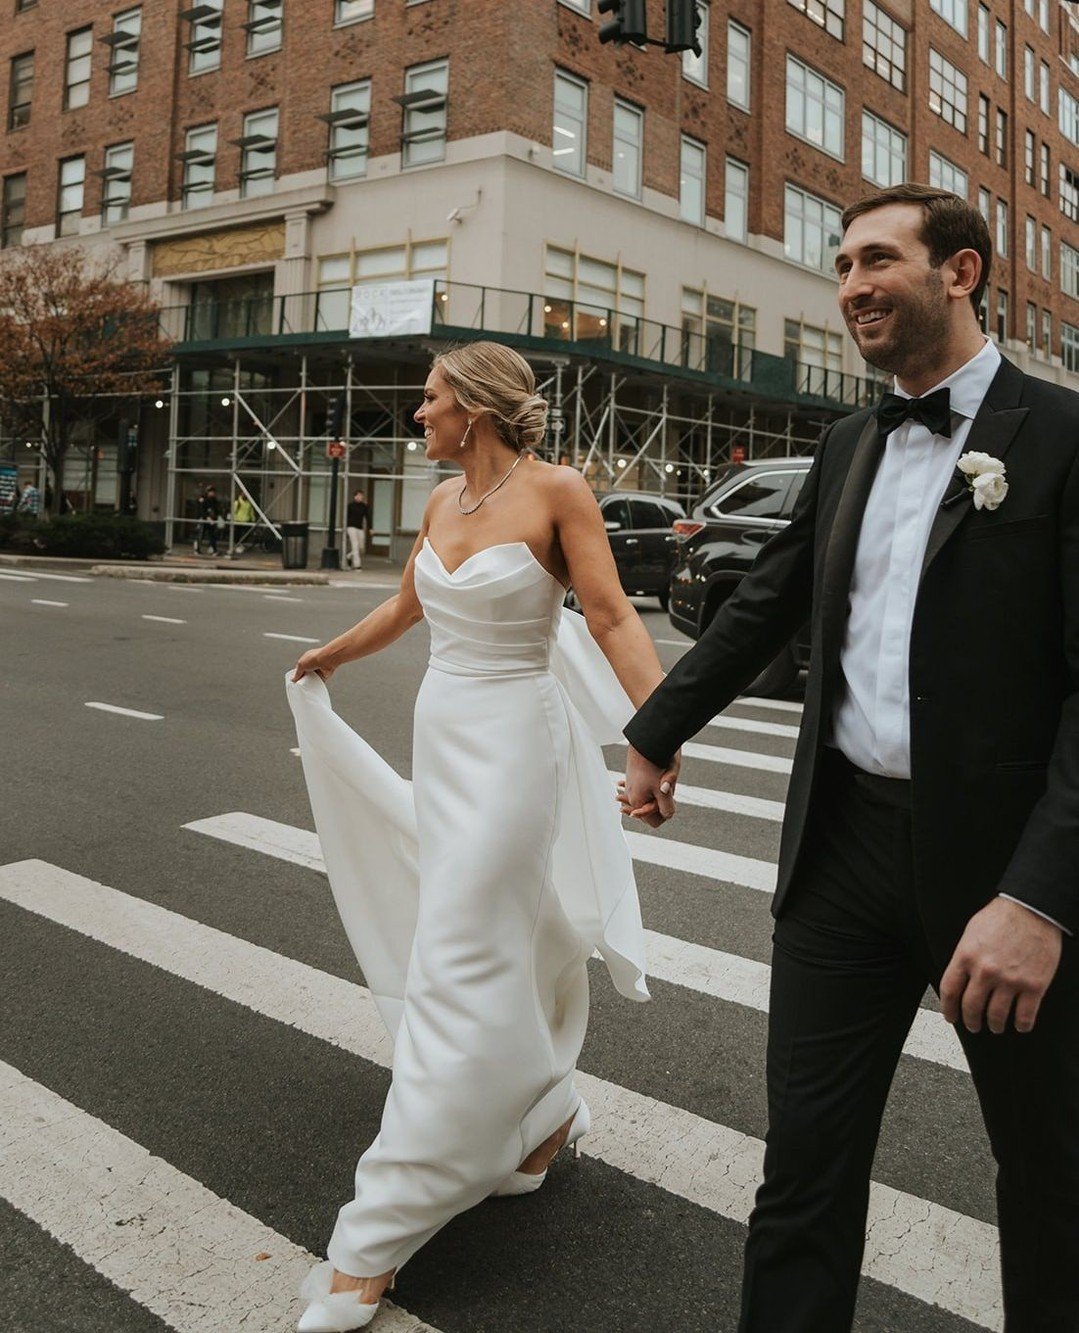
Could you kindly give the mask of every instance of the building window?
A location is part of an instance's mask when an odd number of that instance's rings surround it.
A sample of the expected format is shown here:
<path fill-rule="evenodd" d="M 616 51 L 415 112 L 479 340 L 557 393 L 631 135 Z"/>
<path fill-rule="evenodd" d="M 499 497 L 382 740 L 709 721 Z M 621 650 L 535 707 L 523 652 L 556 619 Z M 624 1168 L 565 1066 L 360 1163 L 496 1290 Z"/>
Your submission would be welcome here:
<path fill-rule="evenodd" d="M 248 0 L 248 17 L 244 26 L 247 31 L 247 56 L 255 56 L 281 49 L 283 37 L 283 23 L 282 0 Z"/>
<path fill-rule="evenodd" d="M 756 309 L 734 301 L 715 296 L 702 289 L 683 288 L 682 299 L 683 363 L 690 369 L 737 378 L 742 378 L 752 364 L 749 355 L 755 347 Z"/>
<path fill-rule="evenodd" d="M 682 51 L 682 74 L 686 79 L 703 87 L 708 87 L 708 45 L 710 12 L 707 0 L 697 0 L 697 10 L 700 17 L 700 22 L 696 36 L 702 52 L 699 58 L 692 49 Z"/>
<path fill-rule="evenodd" d="M 1027 215 L 1025 221 L 1025 258 L 1028 269 L 1032 272 L 1036 272 L 1038 264 L 1038 240 L 1037 223 L 1034 217 Z"/>
<path fill-rule="evenodd" d="M 215 170 L 218 132 L 216 123 L 188 130 L 185 137 L 185 149 L 181 156 L 183 164 L 182 207 L 186 209 L 204 206 L 211 202 L 215 183 Z"/>
<path fill-rule="evenodd" d="M 34 52 L 28 52 L 12 58 L 10 65 L 9 84 L 9 105 L 7 127 L 10 131 L 30 124 L 34 76 Z"/>
<path fill-rule="evenodd" d="M 57 216 L 57 236 L 64 236 L 78 234 L 84 199 L 85 167 L 85 157 L 79 156 L 60 162 Z"/>
<path fill-rule="evenodd" d="M 977 11 L 977 48 L 979 59 L 987 64 L 991 63 L 990 47 L 991 43 L 991 16 L 989 8 L 983 3 L 979 3 Z"/>
<path fill-rule="evenodd" d="M 901 92 L 905 87 L 906 30 L 884 10 L 870 0 L 865 0 L 863 11 L 863 63 Z"/>
<path fill-rule="evenodd" d="M 222 0 L 201 0 L 194 8 L 183 11 L 190 25 L 190 37 L 186 45 L 189 52 L 188 71 L 192 75 L 218 69 L 221 62 L 222 36 Z"/>
<path fill-rule="evenodd" d="M 1029 301 L 1026 306 L 1026 340 L 1028 348 L 1032 353 L 1037 353 L 1037 306 Z"/>
<path fill-rule="evenodd" d="M 137 7 L 114 16 L 113 30 L 101 40 L 109 47 L 110 55 L 108 67 L 110 96 L 124 95 L 137 89 L 141 28 L 141 8 Z"/>
<path fill-rule="evenodd" d="M 1040 64 L 1039 91 L 1039 108 L 1045 115 L 1050 115 L 1050 66 L 1043 60 Z"/>
<path fill-rule="evenodd" d="M 405 93 L 397 99 L 404 109 L 402 140 L 402 165 L 408 167 L 444 160 L 447 135 L 448 61 L 441 60 L 412 67 L 405 71 Z"/>
<path fill-rule="evenodd" d="M 704 145 L 687 136 L 682 136 L 680 160 L 680 218 L 697 226 L 703 226 L 705 221 L 706 150 Z"/>
<path fill-rule="evenodd" d="M 1041 271 L 1044 278 L 1051 281 L 1051 269 L 1052 237 L 1050 229 L 1043 225 L 1041 229 Z"/>
<path fill-rule="evenodd" d="M 951 26 L 965 38 L 968 30 L 967 0 L 931 0 L 931 8 Z"/>
<path fill-rule="evenodd" d="M 726 234 L 728 238 L 744 243 L 748 237 L 749 166 L 729 157 L 726 160 L 724 217 Z"/>
<path fill-rule="evenodd" d="M 1033 131 L 1027 130 L 1024 135 L 1024 175 L 1026 183 L 1031 186 L 1035 185 L 1036 158 L 1036 140 Z"/>
<path fill-rule="evenodd" d="M 978 100 L 978 121 L 977 134 L 979 151 L 988 156 L 990 151 L 989 136 L 990 104 L 989 98 L 985 94 L 980 94 Z"/>
<path fill-rule="evenodd" d="M 613 187 L 616 192 L 636 198 L 641 196 L 641 168 L 644 113 L 639 108 L 615 98 L 614 107 L 613 138 Z"/>
<path fill-rule="evenodd" d="M 1079 328 L 1062 322 L 1061 329 L 1061 356 L 1064 367 L 1071 371 L 1079 371 Z"/>
<path fill-rule="evenodd" d="M 1009 225 L 1009 212 L 1007 202 L 998 197 L 996 209 L 996 247 L 998 255 L 1006 257 L 1009 252 L 1008 247 Z"/>
<path fill-rule="evenodd" d="M 347 24 L 372 17 L 374 10 L 374 0 L 334 0 L 334 25 L 340 25 Z"/>
<path fill-rule="evenodd" d="M 639 345 L 640 321 L 644 316 L 645 276 L 623 266 L 548 245 L 545 269 L 544 333 L 547 337 L 561 339 L 591 339 L 608 341 L 619 350 L 635 353 Z"/>
<path fill-rule="evenodd" d="M 967 76 L 931 47 L 929 53 L 929 105 L 931 110 L 959 131 L 965 133 L 967 120 Z"/>
<path fill-rule="evenodd" d="M 1007 44 L 1007 25 L 998 19 L 994 26 L 995 37 L 994 46 L 994 66 L 997 73 L 1002 79 L 1007 79 L 1008 75 Z"/>
<path fill-rule="evenodd" d="M 1059 91 L 1059 126 L 1061 131 L 1074 145 L 1079 146 L 1079 99 L 1075 98 L 1062 87 Z"/>
<path fill-rule="evenodd" d="M 88 103 L 90 87 L 92 46 L 92 28 L 88 27 L 68 34 L 66 50 L 64 103 L 64 109 L 72 109 L 84 106 Z"/>
<path fill-rule="evenodd" d="M 990 296 L 990 289 L 988 286 L 983 290 L 978 309 L 977 316 L 979 326 L 983 333 L 989 334 L 990 330 L 989 302 Z"/>
<path fill-rule="evenodd" d="M 1060 285 L 1063 292 L 1071 297 L 1079 299 L 1079 251 L 1066 243 L 1062 241 L 1060 251 Z"/>
<path fill-rule="evenodd" d="M 841 240 L 840 209 L 833 205 L 788 183 L 785 188 L 784 250 L 787 258 L 824 272 L 834 272 L 834 257 Z"/>
<path fill-rule="evenodd" d="M 554 88 L 553 161 L 557 169 L 576 176 L 585 176 L 588 84 L 566 73 L 556 70 Z"/>
<path fill-rule="evenodd" d="M 120 222 L 128 217 L 131 198 L 134 151 L 134 144 L 129 142 L 106 149 L 102 177 L 102 219 L 104 226 Z"/>
<path fill-rule="evenodd" d="M 1034 50 L 1029 46 L 1024 46 L 1024 96 L 1031 102 L 1035 102 L 1036 62 Z"/>
<path fill-rule="evenodd" d="M 1008 117 L 1006 112 L 997 107 L 996 114 L 996 161 L 1001 167 L 1006 167 L 1008 158 Z"/>
<path fill-rule="evenodd" d="M 968 198 L 969 183 L 967 173 L 957 165 L 932 149 L 929 156 L 929 182 L 932 187 L 951 191 L 964 199 Z"/>
<path fill-rule="evenodd" d="M 0 207 L 0 248 L 8 248 L 22 243 L 25 220 L 26 172 L 4 177 Z"/>
<path fill-rule="evenodd" d="M 1043 142 L 1040 147 L 1040 188 L 1043 195 L 1048 198 L 1051 194 L 1050 148 L 1048 143 Z"/>
<path fill-rule="evenodd" d="M 727 100 L 734 105 L 748 111 L 750 107 L 751 83 L 751 35 L 749 31 L 733 21 L 728 21 L 727 73 Z"/>
<path fill-rule="evenodd" d="M 366 80 L 337 87 L 331 90 L 331 110 L 325 118 L 330 126 L 328 158 L 330 181 L 354 179 L 366 175 L 369 139 L 370 82 Z"/>
<path fill-rule="evenodd" d="M 1008 333 L 1008 293 L 1003 289 L 998 289 L 997 308 L 996 337 L 1001 342 L 1007 341 Z"/>
<path fill-rule="evenodd" d="M 1079 222 L 1079 172 L 1074 172 L 1061 163 L 1059 169 L 1060 207 L 1061 212 L 1073 222 Z"/>
<path fill-rule="evenodd" d="M 241 162 L 239 180 L 241 198 L 262 196 L 272 193 L 276 174 L 279 118 L 277 107 L 245 115 L 243 123 L 243 134 L 239 144 L 241 148 Z"/>
<path fill-rule="evenodd" d="M 842 373 L 842 334 L 806 324 L 802 321 L 786 319 L 784 323 L 784 356 L 798 365 L 798 376 L 796 386 L 797 392 L 823 394 L 828 392 L 830 379 L 834 376 L 838 387 L 838 378 Z"/>
<path fill-rule="evenodd" d="M 790 3 L 800 10 L 839 41 L 844 41 L 845 0 L 789 0 Z"/>
<path fill-rule="evenodd" d="M 788 55 L 786 69 L 786 127 L 788 131 L 842 160 L 844 149 L 844 91 L 792 56 Z"/>
<path fill-rule="evenodd" d="M 987 225 L 991 226 L 991 191 L 981 186 L 978 191 L 978 210 L 981 214 Z"/>
<path fill-rule="evenodd" d="M 318 288 L 316 326 L 318 330 L 346 329 L 349 325 L 350 289 L 356 285 L 402 279 L 428 278 L 445 280 L 448 276 L 448 241 L 442 239 L 417 242 L 320 258 L 318 268 Z"/>
<path fill-rule="evenodd" d="M 907 136 L 866 110 L 862 113 L 862 176 L 884 188 L 906 181 Z"/>
<path fill-rule="evenodd" d="M 1051 312 L 1043 307 L 1041 319 L 1042 339 L 1042 345 L 1043 353 L 1046 359 L 1050 359 L 1052 352 L 1052 317 Z"/>

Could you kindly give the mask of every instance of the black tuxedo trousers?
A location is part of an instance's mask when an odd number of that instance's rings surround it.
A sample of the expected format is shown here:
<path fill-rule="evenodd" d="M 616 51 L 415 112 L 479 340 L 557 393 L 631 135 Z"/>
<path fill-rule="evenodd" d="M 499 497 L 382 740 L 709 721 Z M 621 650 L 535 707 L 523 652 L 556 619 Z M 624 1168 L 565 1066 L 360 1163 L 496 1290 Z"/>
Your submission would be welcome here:
<path fill-rule="evenodd" d="M 780 850 L 768 1064 L 770 1119 L 764 1180 L 749 1231 L 742 1329 L 747 1333 L 836 1333 L 849 1328 L 862 1251 L 869 1176 L 884 1101 L 903 1041 L 927 982 L 937 985 L 968 919 L 999 892 L 1008 893 L 1079 933 L 1079 395 L 1022 374 L 1004 360 L 964 445 L 1004 460 L 1010 491 L 999 509 L 976 511 L 957 476 L 931 525 L 915 605 L 909 658 L 911 781 L 897 784 L 852 773 L 827 747 L 842 675 L 840 663 L 858 535 L 883 446 L 868 411 L 846 418 L 826 430 L 789 526 L 768 543 L 730 601 L 625 729 L 631 745 L 661 765 L 742 689 L 809 618 L 811 665 Z M 1079 1003 L 1075 939 L 1070 937 L 1033 1034 L 963 1036 L 998 1168 L 998 1205 L 1008 1333 L 1079 1333 Z"/>

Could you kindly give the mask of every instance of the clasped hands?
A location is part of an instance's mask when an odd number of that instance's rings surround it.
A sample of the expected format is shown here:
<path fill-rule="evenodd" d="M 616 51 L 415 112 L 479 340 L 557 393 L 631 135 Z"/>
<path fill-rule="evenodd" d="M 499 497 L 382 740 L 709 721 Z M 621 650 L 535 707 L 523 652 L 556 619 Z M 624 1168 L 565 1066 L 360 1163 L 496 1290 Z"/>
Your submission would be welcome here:
<path fill-rule="evenodd" d="M 617 800 L 623 815 L 639 819 L 651 827 L 657 827 L 673 817 L 675 810 L 674 794 L 680 765 L 679 751 L 666 767 L 658 767 L 629 745 L 627 756 L 625 777 L 617 784 Z"/>

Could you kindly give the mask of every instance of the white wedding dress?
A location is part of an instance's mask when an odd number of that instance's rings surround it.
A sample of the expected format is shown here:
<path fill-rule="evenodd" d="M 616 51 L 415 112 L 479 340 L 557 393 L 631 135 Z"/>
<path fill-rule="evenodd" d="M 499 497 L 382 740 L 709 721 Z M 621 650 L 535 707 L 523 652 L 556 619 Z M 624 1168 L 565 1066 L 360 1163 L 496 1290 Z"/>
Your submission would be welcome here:
<path fill-rule="evenodd" d="M 431 631 L 431 660 L 416 702 L 412 787 L 332 711 L 325 683 L 311 675 L 288 687 L 311 804 L 336 906 L 394 1045 L 392 1080 L 378 1136 L 356 1166 L 356 1198 L 342 1207 L 327 1253 L 336 1269 L 358 1277 L 399 1269 L 446 1221 L 484 1199 L 577 1108 L 574 1073 L 588 1017 L 587 959 L 598 949 L 619 992 L 635 1000 L 647 999 L 641 918 L 629 852 L 600 745 L 617 741 L 633 707 L 579 615 L 562 611 L 563 588 L 521 542 L 481 549 L 451 574 L 427 542 L 415 559 L 415 586 Z"/>

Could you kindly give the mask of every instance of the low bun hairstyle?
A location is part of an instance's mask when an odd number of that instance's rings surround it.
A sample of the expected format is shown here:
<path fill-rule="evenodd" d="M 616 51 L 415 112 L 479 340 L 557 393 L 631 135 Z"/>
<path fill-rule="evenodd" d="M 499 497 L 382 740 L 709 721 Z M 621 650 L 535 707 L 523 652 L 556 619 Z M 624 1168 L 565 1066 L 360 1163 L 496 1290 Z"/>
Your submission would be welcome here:
<path fill-rule="evenodd" d="M 518 452 L 537 449 L 545 439 L 548 410 L 547 400 L 535 392 L 535 376 L 527 361 L 518 353 L 505 345 L 489 341 L 478 341 L 460 345 L 436 356 L 432 367 L 440 370 L 462 408 L 469 413 L 488 413 L 502 441 Z"/>

